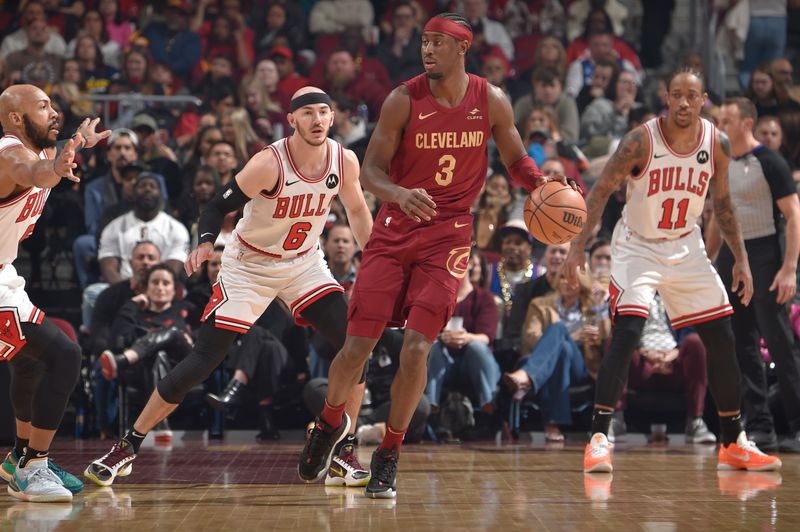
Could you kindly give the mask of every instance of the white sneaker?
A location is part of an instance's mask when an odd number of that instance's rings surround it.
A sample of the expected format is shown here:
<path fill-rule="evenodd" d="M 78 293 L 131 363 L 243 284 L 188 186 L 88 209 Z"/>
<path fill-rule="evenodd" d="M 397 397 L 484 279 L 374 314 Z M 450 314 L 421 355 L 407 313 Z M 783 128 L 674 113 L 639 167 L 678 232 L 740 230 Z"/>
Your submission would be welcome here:
<path fill-rule="evenodd" d="M 18 499 L 30 502 L 71 502 L 73 497 L 71 492 L 64 487 L 62 482 L 49 468 L 47 457 L 29 460 L 24 468 L 17 467 L 8 488 L 8 493 Z"/>

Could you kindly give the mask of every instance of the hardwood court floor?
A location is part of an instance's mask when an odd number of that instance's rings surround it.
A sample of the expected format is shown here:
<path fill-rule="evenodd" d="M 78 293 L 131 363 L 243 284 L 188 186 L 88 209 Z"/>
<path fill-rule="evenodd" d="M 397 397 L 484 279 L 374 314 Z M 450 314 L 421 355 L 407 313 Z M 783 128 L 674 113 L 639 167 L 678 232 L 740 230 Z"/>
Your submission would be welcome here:
<path fill-rule="evenodd" d="M 304 485 L 295 476 L 299 441 L 263 445 L 226 443 L 178 442 L 170 453 L 146 448 L 134 464 L 134 473 L 108 489 L 90 485 L 69 505 L 21 503 L 6 495 L 0 496 L 0 531 L 145 530 L 229 531 L 238 530 L 363 530 L 444 531 L 489 530 L 641 530 L 653 532 L 719 530 L 800 530 L 800 456 L 783 455 L 784 467 L 780 473 L 717 472 L 715 448 L 683 445 L 681 436 L 673 434 L 670 446 L 647 446 L 641 436 L 615 448 L 615 474 L 585 476 L 580 471 L 583 447 L 578 441 L 559 450 L 545 449 L 539 434 L 534 442 L 516 444 L 410 445 L 405 448 L 400 463 L 397 502 L 365 499 L 360 489 L 326 488 L 322 484 Z M 90 460 L 108 450 L 109 442 L 58 442 L 53 453 L 68 470 L 79 474 Z M 359 449 L 362 463 L 369 463 L 371 448 Z"/>

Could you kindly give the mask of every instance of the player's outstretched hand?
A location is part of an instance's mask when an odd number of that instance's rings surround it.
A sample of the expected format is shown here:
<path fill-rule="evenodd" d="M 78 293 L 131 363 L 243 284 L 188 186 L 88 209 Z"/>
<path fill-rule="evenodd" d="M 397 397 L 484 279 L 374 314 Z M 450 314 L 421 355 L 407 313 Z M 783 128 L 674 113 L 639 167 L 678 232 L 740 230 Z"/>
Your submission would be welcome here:
<path fill-rule="evenodd" d="M 752 298 L 753 292 L 753 280 L 747 259 L 744 261 L 736 261 L 733 267 L 732 274 L 732 283 L 731 290 L 738 295 L 743 306 L 747 306 Z"/>
<path fill-rule="evenodd" d="M 77 129 L 77 133 L 80 133 L 85 141 L 84 148 L 90 148 L 96 145 L 101 140 L 110 137 L 112 133 L 111 129 L 98 133 L 96 132 L 96 128 L 99 123 L 100 119 L 99 117 L 92 120 L 85 118 Z"/>
<path fill-rule="evenodd" d="M 585 252 L 582 246 L 578 246 L 573 243 L 564 262 L 561 267 L 561 273 L 570 285 L 577 285 L 578 281 L 578 269 L 585 273 L 586 269 Z"/>
<path fill-rule="evenodd" d="M 397 202 L 406 215 L 418 222 L 425 221 L 429 221 L 438 214 L 436 211 L 436 204 L 426 190 L 422 188 L 408 189 L 402 188 Z"/>
<path fill-rule="evenodd" d="M 213 253 L 213 244 L 209 242 L 204 242 L 191 252 L 185 263 L 184 268 L 188 277 L 200 269 L 201 265 L 211 257 Z"/>
<path fill-rule="evenodd" d="M 76 153 L 76 149 L 83 141 L 82 134 L 78 133 L 66 142 L 63 150 L 53 162 L 53 168 L 56 173 L 61 176 L 69 179 L 75 182 L 80 182 L 80 178 L 73 174 L 73 170 L 77 165 L 74 161 Z"/>

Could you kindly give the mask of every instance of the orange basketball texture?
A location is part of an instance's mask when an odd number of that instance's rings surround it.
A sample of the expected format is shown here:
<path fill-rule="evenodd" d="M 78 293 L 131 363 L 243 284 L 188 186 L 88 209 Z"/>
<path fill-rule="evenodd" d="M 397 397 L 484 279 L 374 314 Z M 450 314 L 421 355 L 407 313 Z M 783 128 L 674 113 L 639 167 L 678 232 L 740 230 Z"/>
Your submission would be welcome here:
<path fill-rule="evenodd" d="M 587 218 L 586 204 L 582 195 L 571 187 L 560 182 L 551 181 L 535 189 L 527 198 L 524 207 L 524 220 L 530 233 L 539 241 L 548 244 L 561 244 L 571 241 L 582 229 Z"/>

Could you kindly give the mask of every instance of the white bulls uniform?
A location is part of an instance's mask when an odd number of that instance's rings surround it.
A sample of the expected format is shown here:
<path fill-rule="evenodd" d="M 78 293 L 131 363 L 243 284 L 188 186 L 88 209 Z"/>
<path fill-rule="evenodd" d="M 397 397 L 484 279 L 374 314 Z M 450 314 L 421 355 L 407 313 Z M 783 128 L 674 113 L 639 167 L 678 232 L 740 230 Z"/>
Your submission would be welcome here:
<path fill-rule="evenodd" d="M 51 190 L 32 187 L 0 203 L 0 359 L 11 359 L 25 343 L 20 326 L 21 322 L 41 323 L 45 313 L 33 305 L 25 291 L 25 279 L 18 275 L 12 263 L 17 258 L 19 242 L 31 235 Z M 23 145 L 19 139 L 11 135 L 0 137 L 0 152 Z M 44 150 L 38 154 L 40 159 L 48 159 Z"/>
<path fill-rule="evenodd" d="M 684 154 L 674 151 L 665 139 L 659 117 L 644 124 L 649 141 L 648 162 L 639 174 L 628 179 L 626 204 L 621 219 L 616 226 L 612 240 L 611 295 L 612 313 L 648 317 L 650 303 L 656 291 L 660 293 L 673 327 L 677 329 L 728 315 L 733 312 L 720 278 L 708 259 L 697 220 L 702 214 L 704 202 L 714 173 L 714 155 L 717 129 L 708 121 L 700 118 L 702 128 L 699 141 L 690 152 Z"/>
<path fill-rule="evenodd" d="M 276 296 L 285 302 L 298 323 L 305 324 L 298 316 L 306 307 L 326 294 L 344 291 L 330 273 L 319 245 L 319 239 L 327 219 L 331 204 L 340 189 L 343 173 L 344 157 L 342 145 L 331 139 L 327 139 L 327 170 L 318 176 L 304 176 L 299 171 L 290 149 L 288 138 L 283 138 L 264 149 L 272 150 L 279 163 L 278 183 L 270 195 L 266 190 L 245 205 L 244 211 L 223 254 L 221 271 L 203 315 L 204 320 L 214 313 L 216 327 L 246 333 Z"/>

